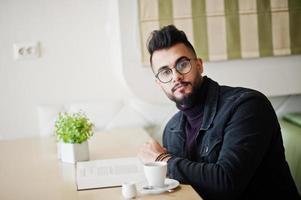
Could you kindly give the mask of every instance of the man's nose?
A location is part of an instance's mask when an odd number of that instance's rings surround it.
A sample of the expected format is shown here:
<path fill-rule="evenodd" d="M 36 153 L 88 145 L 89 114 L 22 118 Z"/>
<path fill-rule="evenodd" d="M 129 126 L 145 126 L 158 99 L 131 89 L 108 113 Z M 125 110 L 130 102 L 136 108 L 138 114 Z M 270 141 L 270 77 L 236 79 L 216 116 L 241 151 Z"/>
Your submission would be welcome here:
<path fill-rule="evenodd" d="M 176 70 L 176 68 L 173 68 L 172 71 L 172 81 L 175 82 L 176 82 L 183 79 L 183 75 Z"/>

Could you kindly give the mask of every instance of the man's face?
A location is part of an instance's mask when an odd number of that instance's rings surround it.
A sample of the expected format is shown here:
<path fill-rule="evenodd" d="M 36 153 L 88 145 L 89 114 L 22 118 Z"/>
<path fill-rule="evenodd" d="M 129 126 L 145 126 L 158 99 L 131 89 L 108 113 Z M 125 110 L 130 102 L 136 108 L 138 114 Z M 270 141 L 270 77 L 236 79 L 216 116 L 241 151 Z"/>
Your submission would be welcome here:
<path fill-rule="evenodd" d="M 189 101 L 190 97 L 194 94 L 196 89 L 201 85 L 203 68 L 202 61 L 201 59 L 194 59 L 195 57 L 194 53 L 182 43 L 179 43 L 169 48 L 165 49 L 158 50 L 153 53 L 152 60 L 152 65 L 156 75 L 162 68 L 172 68 L 172 80 L 167 83 L 163 83 L 159 81 L 161 80 L 156 79 L 157 84 L 160 86 L 168 97 L 170 99 L 180 105 L 184 105 L 187 100 Z M 192 59 L 190 62 L 192 67 L 190 71 L 186 74 L 181 74 L 176 71 L 174 67 L 178 62 L 183 59 Z"/>

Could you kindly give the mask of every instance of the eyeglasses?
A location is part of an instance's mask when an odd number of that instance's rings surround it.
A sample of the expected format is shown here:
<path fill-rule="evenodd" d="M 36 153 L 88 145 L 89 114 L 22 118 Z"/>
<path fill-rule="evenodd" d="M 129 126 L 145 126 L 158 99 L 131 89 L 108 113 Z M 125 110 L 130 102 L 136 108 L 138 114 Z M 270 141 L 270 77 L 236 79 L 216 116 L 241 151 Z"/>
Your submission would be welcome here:
<path fill-rule="evenodd" d="M 196 60 L 196 58 L 184 58 L 182 59 L 176 63 L 174 67 L 170 68 L 166 67 L 164 67 L 158 71 L 158 72 L 155 76 L 159 81 L 163 83 L 167 83 L 171 81 L 173 77 L 173 73 L 172 69 L 175 68 L 175 69 L 179 74 L 183 75 L 189 73 L 191 70 L 192 66 L 190 61 L 192 60 Z"/>

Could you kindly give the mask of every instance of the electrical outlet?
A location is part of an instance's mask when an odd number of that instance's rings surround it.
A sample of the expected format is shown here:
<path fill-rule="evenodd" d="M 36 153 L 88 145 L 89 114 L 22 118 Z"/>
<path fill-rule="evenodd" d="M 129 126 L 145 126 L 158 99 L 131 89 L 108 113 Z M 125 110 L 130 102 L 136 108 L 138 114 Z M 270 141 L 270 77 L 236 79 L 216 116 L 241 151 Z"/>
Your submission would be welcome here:
<path fill-rule="evenodd" d="M 16 60 L 34 59 L 40 57 L 40 46 L 39 42 L 28 42 L 26 43 L 17 43 L 13 45 L 14 52 L 14 56 L 15 60 Z"/>

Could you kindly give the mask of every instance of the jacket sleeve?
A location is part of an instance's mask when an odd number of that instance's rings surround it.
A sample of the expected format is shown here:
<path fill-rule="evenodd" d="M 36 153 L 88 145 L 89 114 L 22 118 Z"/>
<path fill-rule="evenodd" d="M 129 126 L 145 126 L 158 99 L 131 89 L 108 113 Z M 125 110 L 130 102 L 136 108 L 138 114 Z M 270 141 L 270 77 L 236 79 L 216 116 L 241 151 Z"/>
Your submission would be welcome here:
<path fill-rule="evenodd" d="M 255 95 L 246 95 L 236 100 L 229 112 L 229 118 L 224 129 L 224 133 L 223 142 L 218 157 L 217 162 L 213 163 L 208 163 L 192 162 L 185 158 L 174 157 L 168 161 L 168 172 L 170 177 L 178 180 L 183 183 L 188 183 L 192 185 L 204 194 L 204 195 L 214 199 L 231 199 L 239 196 L 244 190 L 260 164 L 270 143 L 273 133 L 279 127 L 275 113 L 269 101 L 263 96 L 257 94 Z"/>

